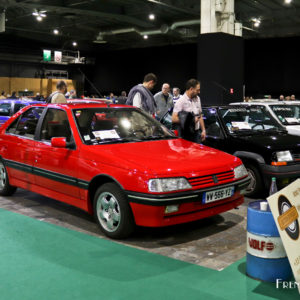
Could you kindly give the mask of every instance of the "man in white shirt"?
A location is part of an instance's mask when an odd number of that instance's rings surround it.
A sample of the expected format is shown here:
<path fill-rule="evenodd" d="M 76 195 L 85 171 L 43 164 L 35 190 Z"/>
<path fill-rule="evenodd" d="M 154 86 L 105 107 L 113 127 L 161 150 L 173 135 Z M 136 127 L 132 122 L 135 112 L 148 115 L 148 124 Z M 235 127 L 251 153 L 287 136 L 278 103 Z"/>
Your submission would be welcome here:
<path fill-rule="evenodd" d="M 195 133 L 193 139 L 194 142 L 199 142 L 199 130 L 201 127 L 201 141 L 204 141 L 206 137 L 206 133 L 205 128 L 204 121 L 202 117 L 202 110 L 201 103 L 200 99 L 198 95 L 200 92 L 200 82 L 195 79 L 190 79 L 186 84 L 186 90 L 184 95 L 177 101 L 173 110 L 172 121 L 174 123 L 180 124 L 180 120 L 177 114 L 182 111 L 189 112 L 193 113 L 195 120 Z"/>
<path fill-rule="evenodd" d="M 179 100 L 182 95 L 180 93 L 180 89 L 178 87 L 174 87 L 173 90 L 173 101 L 174 105 L 176 104 L 177 100 Z"/>

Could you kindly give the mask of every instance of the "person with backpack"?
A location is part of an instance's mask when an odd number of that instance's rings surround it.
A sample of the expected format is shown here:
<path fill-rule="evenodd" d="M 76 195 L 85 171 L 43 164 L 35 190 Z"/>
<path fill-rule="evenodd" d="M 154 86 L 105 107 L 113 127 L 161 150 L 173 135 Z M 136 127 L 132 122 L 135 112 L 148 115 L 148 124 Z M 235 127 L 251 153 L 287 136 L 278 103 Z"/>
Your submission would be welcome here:
<path fill-rule="evenodd" d="M 47 103 L 67 103 L 67 101 L 65 95 L 67 91 L 67 85 L 65 81 L 61 80 L 57 82 L 56 88 L 57 90 L 50 95 L 47 100 Z"/>

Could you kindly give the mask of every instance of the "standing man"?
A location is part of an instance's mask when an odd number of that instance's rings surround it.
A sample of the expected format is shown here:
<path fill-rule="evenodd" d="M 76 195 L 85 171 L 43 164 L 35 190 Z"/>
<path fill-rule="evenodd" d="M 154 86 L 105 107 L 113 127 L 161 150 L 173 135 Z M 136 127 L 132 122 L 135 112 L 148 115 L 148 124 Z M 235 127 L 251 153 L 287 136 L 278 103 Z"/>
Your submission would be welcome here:
<path fill-rule="evenodd" d="M 150 92 L 153 88 L 157 82 L 157 78 L 155 74 L 151 73 L 150 73 L 146 75 L 145 76 L 142 84 L 139 84 L 135 86 L 130 90 L 126 103 L 128 105 L 132 105 L 137 107 L 152 115 L 154 115 L 156 111 L 156 104 L 152 93 Z"/>
<path fill-rule="evenodd" d="M 200 82 L 195 79 L 189 79 L 186 84 L 186 89 L 185 93 L 176 103 L 173 111 L 172 120 L 173 123 L 180 124 L 180 120 L 178 114 L 179 112 L 183 111 L 193 113 L 195 120 L 195 130 L 193 138 L 193 142 L 200 142 L 199 135 L 199 129 L 201 128 L 202 132 L 201 133 L 201 141 L 204 141 L 206 137 L 205 125 L 202 116 L 202 110 L 201 103 L 200 99 L 198 95 L 200 92 Z"/>
<path fill-rule="evenodd" d="M 67 91 L 67 85 L 65 81 L 61 80 L 59 81 L 58 81 L 56 86 L 57 90 L 58 91 L 53 92 L 49 97 L 47 102 L 50 103 L 67 103 L 67 101 L 65 95 Z"/>
<path fill-rule="evenodd" d="M 173 104 L 172 95 L 168 92 L 170 92 L 170 86 L 168 83 L 164 83 L 162 86 L 162 90 L 154 95 L 154 99 L 156 103 L 156 114 L 158 119 L 160 120 L 165 114 L 165 113 L 173 108 Z"/>
<path fill-rule="evenodd" d="M 180 89 L 178 87 L 174 87 L 173 90 L 173 101 L 174 105 L 176 104 L 177 100 L 179 100 L 182 95 L 180 95 Z"/>

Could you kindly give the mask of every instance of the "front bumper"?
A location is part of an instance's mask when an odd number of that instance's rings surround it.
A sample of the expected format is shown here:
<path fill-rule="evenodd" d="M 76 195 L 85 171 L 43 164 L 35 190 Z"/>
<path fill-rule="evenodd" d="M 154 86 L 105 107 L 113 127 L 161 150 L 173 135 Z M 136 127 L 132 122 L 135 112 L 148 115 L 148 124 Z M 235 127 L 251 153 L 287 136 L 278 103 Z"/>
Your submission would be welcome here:
<path fill-rule="evenodd" d="M 240 180 L 225 184 L 219 185 L 215 185 L 215 186 L 202 189 L 186 191 L 187 192 L 180 192 L 164 194 L 157 194 L 141 193 L 129 191 L 125 191 L 127 195 L 128 199 L 130 203 L 136 203 L 148 205 L 153 206 L 163 206 L 168 205 L 185 203 L 197 201 L 198 202 L 202 197 L 205 192 L 219 189 L 234 186 L 236 192 L 245 189 L 249 185 L 250 181 L 249 175 L 247 177 Z"/>
<path fill-rule="evenodd" d="M 265 181 L 265 185 L 268 189 L 269 188 L 272 176 L 273 177 L 275 177 L 279 186 L 283 186 L 286 185 L 296 179 L 300 177 L 300 164 L 289 165 L 285 166 L 275 166 L 262 164 L 261 167 L 262 172 L 264 176 Z"/>
<path fill-rule="evenodd" d="M 128 191 L 127 192 L 128 199 L 130 203 L 136 224 L 140 226 L 155 227 L 169 226 L 172 225 L 189 222 L 212 216 L 229 210 L 243 204 L 244 198 L 239 192 L 247 187 L 250 181 L 249 176 L 241 180 L 208 188 L 184 192 L 164 194 L 147 194 Z M 205 204 L 202 203 L 203 194 L 208 191 L 210 191 L 233 186 L 235 191 L 231 197 Z M 173 213 L 165 213 L 166 206 L 177 204 L 179 207 L 178 211 Z"/>

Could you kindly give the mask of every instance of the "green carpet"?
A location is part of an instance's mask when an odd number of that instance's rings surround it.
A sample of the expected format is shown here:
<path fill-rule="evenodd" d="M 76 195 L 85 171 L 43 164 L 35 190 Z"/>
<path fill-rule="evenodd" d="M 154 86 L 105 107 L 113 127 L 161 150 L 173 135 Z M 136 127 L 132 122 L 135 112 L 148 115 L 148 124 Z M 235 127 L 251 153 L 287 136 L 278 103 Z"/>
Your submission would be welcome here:
<path fill-rule="evenodd" d="M 299 299 L 298 289 L 276 289 L 275 284 L 258 282 L 245 276 L 245 259 L 237 262 L 220 272 L 129 247 L 107 240 L 91 236 L 0 209 L 0 300 L 29 299 L 53 300 L 76 299 L 140 299 L 185 299 L 231 299 Z"/>

